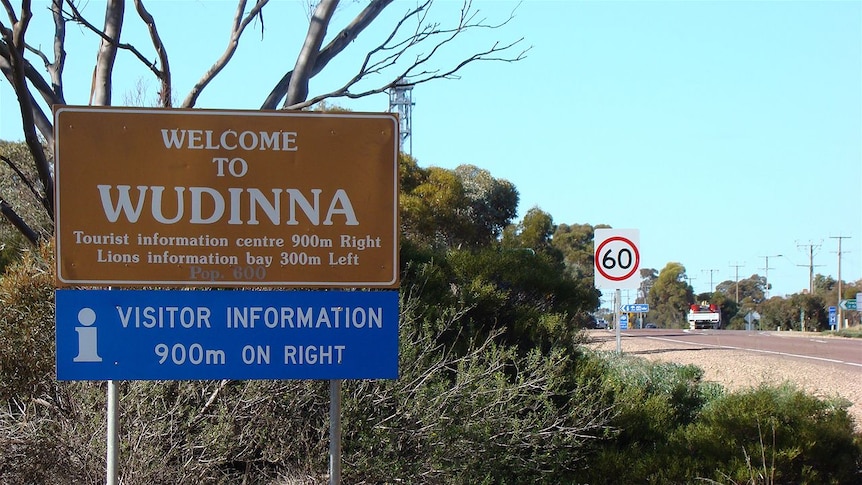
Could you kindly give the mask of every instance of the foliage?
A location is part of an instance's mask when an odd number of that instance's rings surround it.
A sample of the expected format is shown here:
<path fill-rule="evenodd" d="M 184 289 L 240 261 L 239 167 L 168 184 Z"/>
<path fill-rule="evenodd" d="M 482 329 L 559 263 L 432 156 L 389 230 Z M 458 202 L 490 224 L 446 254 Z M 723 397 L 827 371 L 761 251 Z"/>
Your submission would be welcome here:
<path fill-rule="evenodd" d="M 829 332 L 833 335 L 849 338 L 862 338 L 862 326 L 855 326 L 857 327 L 843 328 L 841 330 Z"/>
<path fill-rule="evenodd" d="M 650 362 L 626 356 L 610 357 L 593 373 L 601 379 L 604 396 L 610 399 L 616 412 L 610 423 L 610 440 L 598 443 L 588 469 L 580 477 L 583 482 L 596 484 L 633 483 L 655 484 L 708 482 L 721 483 L 823 483 L 852 484 L 862 479 L 862 436 L 854 432 L 854 424 L 847 411 L 850 402 L 832 399 L 821 400 L 788 385 L 758 388 L 729 392 L 715 385 L 701 382 L 702 371 L 696 367 Z"/>
<path fill-rule="evenodd" d="M 467 307 L 450 305 L 431 321 L 422 312 L 426 304 L 409 295 L 424 295 L 409 282 L 403 293 L 401 322 L 400 379 L 389 381 L 350 381 L 343 384 L 344 477 L 352 483 L 398 479 L 428 483 L 495 483 L 514 482 L 555 483 L 581 467 L 584 455 L 579 451 L 603 432 L 610 409 L 589 390 L 575 385 L 577 338 L 546 353 L 535 348 L 527 351 L 497 342 L 501 329 L 477 335 L 461 352 L 439 338 L 443 333 L 457 334 Z M 120 479 L 125 483 L 263 483 L 305 476 L 314 483 L 321 483 L 327 459 L 327 384 L 319 381 L 157 381 L 119 383 L 121 444 Z M 7 483 L 94 483 L 104 474 L 105 432 L 104 383 L 58 383 L 53 377 L 50 253 L 41 259 L 28 257 L 3 277 L 4 329 L 37 330 L 43 338 L 26 342 L 4 340 L 0 352 L 4 360 L 2 382 L 17 386 L 4 392 L 0 417 L 0 481 Z M 30 377 L 22 378 L 22 370 L 5 363 L 24 358 Z"/>
<path fill-rule="evenodd" d="M 641 281 L 638 291 L 638 303 L 646 303 L 648 294 L 658 278 L 659 273 L 657 270 L 650 268 L 640 268 L 639 274 Z"/>
<path fill-rule="evenodd" d="M 703 406 L 722 392 L 718 387 L 701 383 L 702 371 L 694 366 L 656 363 L 633 357 L 604 353 L 605 365 L 599 376 L 605 397 L 610 400 L 616 412 L 609 424 L 614 431 L 612 440 L 606 443 L 599 443 L 585 477 L 584 483 L 681 483 L 673 479 L 682 473 L 678 464 L 680 450 L 676 449 L 670 439 L 681 427 L 696 421 Z M 628 466 L 620 467 L 623 462 Z"/>
<path fill-rule="evenodd" d="M 54 231 L 51 219 L 46 215 L 37 195 L 30 190 L 25 181 L 37 179 L 31 155 L 28 151 L 26 144 L 19 142 L 8 142 L 0 140 L 0 200 L 0 205 L 4 205 L 24 220 L 31 221 L 32 227 L 40 233 L 42 238 L 47 238 Z M 0 273 L 11 262 L 19 259 L 22 252 L 31 246 L 20 230 L 6 217 L 0 214 Z M 1 211 L 5 213 L 5 209 L 0 208 Z M 18 170 L 24 177 L 19 176 Z"/>
<path fill-rule="evenodd" d="M 675 262 L 670 262 L 662 269 L 652 287 L 647 297 L 647 302 L 650 306 L 649 319 L 658 323 L 665 328 L 681 328 L 686 325 L 686 315 L 689 305 L 694 301 L 692 288 L 685 280 L 685 269 L 683 265 Z"/>
<path fill-rule="evenodd" d="M 514 185 L 509 181 L 492 177 L 489 171 L 471 165 L 461 165 L 455 168 L 454 172 L 461 181 L 466 199 L 466 216 L 470 222 L 472 233 L 465 241 L 472 246 L 484 245 L 496 240 L 500 235 L 503 229 L 517 214 L 519 195 Z"/>
<path fill-rule="evenodd" d="M 27 251 L 20 262 L 12 264 L 0 279 L 0 367 L 0 403 L 13 403 L 24 406 L 31 401 L 51 393 L 52 387 L 48 384 L 54 373 L 53 357 L 54 345 L 53 270 L 50 257 L 51 245 L 45 245 L 39 252 Z"/>
<path fill-rule="evenodd" d="M 399 203 L 402 229 L 405 237 L 418 244 L 437 248 L 462 247 L 475 248 L 491 244 L 516 214 L 518 199 L 518 192 L 510 182 L 492 177 L 489 172 L 470 165 L 462 165 L 453 170 L 436 167 L 425 169 L 419 167 L 415 159 L 402 154 L 398 161 L 402 187 Z"/>
<path fill-rule="evenodd" d="M 827 483 L 850 484 L 862 479 L 862 442 L 852 432 L 852 421 L 846 410 L 849 403 L 832 400 L 823 400 L 810 396 L 788 384 L 783 386 L 762 386 L 748 390 L 724 395 L 712 401 L 704 408 L 700 420 L 687 426 L 676 438 L 687 451 L 686 457 L 702 476 L 717 480 L 746 481 L 758 476 L 766 483 Z"/>
<path fill-rule="evenodd" d="M 795 294 L 787 298 L 772 298 L 761 305 L 761 318 L 763 327 L 770 329 L 793 330 L 802 330 L 802 325 L 806 331 L 819 331 L 828 328 L 828 313 L 822 300 L 819 296 Z"/>
<path fill-rule="evenodd" d="M 588 224 L 560 224 L 555 227 L 551 241 L 551 245 L 562 253 L 565 263 L 567 272 L 576 280 L 583 279 L 594 280 L 594 246 L 593 242 L 595 229 L 603 226 L 594 227 Z"/>
<path fill-rule="evenodd" d="M 716 287 L 716 291 L 723 293 L 728 297 L 737 301 L 737 289 L 738 291 L 738 302 L 748 299 L 756 303 L 762 302 L 765 294 L 764 291 L 766 282 L 764 277 L 755 274 L 750 277 L 736 282 L 728 280 L 719 283 Z"/>
<path fill-rule="evenodd" d="M 487 282 L 505 266 L 536 266 L 536 255 L 521 251 L 463 252 L 436 265 L 439 253 L 409 245 L 401 303 L 400 378 L 392 381 L 344 381 L 342 411 L 344 478 L 348 483 L 689 483 L 702 477 L 738 482 L 763 466 L 781 483 L 858 483 L 862 437 L 855 435 L 844 402 L 817 399 L 794 390 L 766 388 L 733 394 L 701 382 L 702 372 L 697 367 L 649 363 L 636 358 L 587 352 L 579 345 L 584 334 L 549 332 L 556 336 L 552 345 L 514 346 L 504 342 L 510 327 L 470 327 L 468 314 L 481 305 L 481 291 L 515 310 L 517 298 Z M 318 381 L 182 381 L 119 383 L 122 483 L 324 483 L 328 442 L 328 384 Z M 53 376 L 52 261 L 48 247 L 41 253 L 28 253 L 0 279 L 2 383 L 6 386 L 0 404 L 0 481 L 7 483 L 95 483 L 103 480 L 105 448 L 105 384 L 57 382 Z M 475 298 L 462 300 L 450 291 L 452 281 L 466 282 L 471 271 L 477 274 Z M 506 277 L 515 286 L 529 287 L 538 281 L 511 269 Z M 493 254 L 512 256 L 494 267 Z"/>
<path fill-rule="evenodd" d="M 459 355 L 436 342 L 432 334 L 423 335 L 410 323 L 412 330 L 402 351 L 402 374 L 399 380 L 380 383 L 362 382 L 350 384 L 351 404 L 359 421 L 351 423 L 349 434 L 345 434 L 345 461 L 350 463 L 349 483 L 389 483 L 393 482 L 462 484 L 485 483 L 556 483 L 573 480 L 574 471 L 584 466 L 582 449 L 596 436 L 601 434 L 609 409 L 592 394 L 572 386 L 571 376 L 576 367 L 571 355 L 560 349 L 544 355 L 534 350 L 522 358 L 512 349 L 494 343 L 493 334 L 475 342 L 467 353 Z M 375 410 L 373 417 L 361 416 L 370 410 Z M 458 325 L 453 319 L 444 326 Z M 370 454 L 367 446 L 373 446 L 375 452 Z"/>

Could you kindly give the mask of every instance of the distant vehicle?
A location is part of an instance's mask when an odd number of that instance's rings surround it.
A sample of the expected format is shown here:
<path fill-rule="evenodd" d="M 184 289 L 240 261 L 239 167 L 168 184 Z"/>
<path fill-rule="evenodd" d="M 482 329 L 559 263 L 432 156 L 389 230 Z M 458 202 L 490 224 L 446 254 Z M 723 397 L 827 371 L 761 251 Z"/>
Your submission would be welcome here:
<path fill-rule="evenodd" d="M 646 323 L 644 327 L 645 328 L 650 329 L 654 329 L 658 328 L 656 324 L 654 323 Z"/>
<path fill-rule="evenodd" d="M 597 329 L 607 329 L 608 327 L 608 323 L 606 320 L 602 319 L 598 319 L 596 322 L 595 327 Z"/>
<path fill-rule="evenodd" d="M 719 329 L 721 322 L 721 315 L 720 310 L 717 305 L 705 301 L 698 304 L 691 304 L 687 319 L 691 330 L 700 329 Z"/>

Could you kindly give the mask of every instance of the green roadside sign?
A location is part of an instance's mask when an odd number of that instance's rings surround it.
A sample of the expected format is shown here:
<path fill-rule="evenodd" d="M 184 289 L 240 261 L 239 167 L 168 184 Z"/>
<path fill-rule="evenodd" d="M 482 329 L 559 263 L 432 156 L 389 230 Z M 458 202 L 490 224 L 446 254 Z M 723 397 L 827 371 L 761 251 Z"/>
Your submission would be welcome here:
<path fill-rule="evenodd" d="M 847 310 L 857 310 L 857 300 L 855 299 L 844 299 L 846 300 L 841 300 L 839 305 L 842 309 Z"/>

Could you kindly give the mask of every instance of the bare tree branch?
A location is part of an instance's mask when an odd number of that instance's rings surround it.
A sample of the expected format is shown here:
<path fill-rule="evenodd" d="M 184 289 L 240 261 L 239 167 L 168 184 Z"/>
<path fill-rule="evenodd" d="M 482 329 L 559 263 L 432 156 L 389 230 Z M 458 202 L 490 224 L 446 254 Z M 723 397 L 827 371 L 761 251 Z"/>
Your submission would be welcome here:
<path fill-rule="evenodd" d="M 229 42 L 227 47 L 223 54 L 195 85 L 182 103 L 181 107 L 187 108 L 194 107 L 195 104 L 202 91 L 224 67 L 232 57 L 238 47 L 240 38 L 249 22 L 259 15 L 262 20 L 262 10 L 269 0 L 257 0 L 254 6 L 248 14 L 243 16 L 246 3 L 246 0 L 239 0 L 232 27 Z"/>
<path fill-rule="evenodd" d="M 153 18 L 143 5 L 143 0 L 135 0 L 135 7 L 140 17 L 147 26 L 154 47 L 158 55 L 161 66 L 160 70 L 153 68 L 159 80 L 161 85 L 159 92 L 159 104 L 163 107 L 171 107 L 171 92 L 172 88 L 170 67 L 166 49 L 159 35 Z"/>
<path fill-rule="evenodd" d="M 157 78 L 161 79 L 161 73 L 156 66 L 155 62 L 150 60 L 131 44 L 123 43 L 116 39 L 112 39 L 109 35 L 98 28 L 86 19 L 75 5 L 70 0 L 66 0 L 69 7 L 69 12 L 64 12 L 63 14 L 66 21 L 72 21 L 81 25 L 90 31 L 102 38 L 103 43 L 115 44 L 117 49 L 129 51 L 155 74 Z"/>
<path fill-rule="evenodd" d="M 52 0 L 51 10 L 54 21 L 55 31 L 53 46 L 54 50 L 54 62 L 45 62 L 46 68 L 49 72 L 55 98 L 64 103 L 64 99 L 62 77 L 64 71 L 66 55 L 65 48 L 65 21 L 62 11 L 63 0 Z"/>
<path fill-rule="evenodd" d="M 354 75 L 335 90 L 309 98 L 309 81 L 323 70 L 364 32 L 394 0 L 369 0 L 357 15 L 324 46 L 335 10 L 342 2 L 335 0 L 315 0 L 310 2 L 310 18 L 302 49 L 291 71 L 285 74 L 266 98 L 260 109 L 274 109 L 282 104 L 291 109 L 302 109 L 329 98 L 358 98 L 385 91 L 400 82 L 417 84 L 443 78 L 454 78 L 459 70 L 473 62 L 491 60 L 513 62 L 522 59 L 526 50 L 513 53 L 521 39 L 511 43 L 496 43 L 480 52 L 468 55 L 451 65 L 437 66 L 432 64 L 443 49 L 451 48 L 456 40 L 476 29 L 494 29 L 506 24 L 508 20 L 496 25 L 479 20 L 470 0 L 462 0 L 460 16 L 447 28 L 425 21 L 435 0 L 418 0 L 390 30 L 383 42 L 362 57 Z M 125 0 L 107 0 L 103 27 L 99 28 L 83 17 L 76 0 L 51 0 L 48 10 L 53 15 L 54 27 L 51 54 L 41 50 L 38 43 L 27 44 L 25 37 L 32 15 L 31 0 L 22 0 L 19 13 L 12 5 L 12 0 L 0 0 L 9 20 L 6 24 L 0 21 L 0 71 L 13 87 L 17 97 L 25 139 L 41 183 L 32 182 L 47 215 L 53 219 L 54 184 L 51 159 L 54 142 L 53 105 L 65 103 L 64 73 L 67 57 L 65 46 L 68 21 L 76 22 L 101 40 L 93 72 L 90 104 L 111 105 L 113 65 L 120 52 L 129 52 L 159 79 L 159 106 L 172 106 L 172 73 L 166 46 L 156 27 L 156 20 L 144 6 L 145 0 L 133 0 L 138 16 L 147 27 L 156 54 L 149 59 L 133 45 L 121 42 Z M 258 18 L 263 35 L 263 10 L 270 0 L 238 0 L 226 49 L 192 89 L 182 103 L 182 107 L 194 107 L 203 89 L 224 69 L 238 49 L 239 41 L 247 26 Z M 42 65 L 38 71 L 30 61 L 37 56 Z"/>
<path fill-rule="evenodd" d="M 529 47 L 512 56 L 503 56 L 502 53 L 509 52 L 524 40 L 522 38 L 507 44 L 496 42 L 486 50 L 467 57 L 448 69 L 422 69 L 444 46 L 454 41 L 456 37 L 474 29 L 496 29 L 504 26 L 514 18 L 514 13 L 499 24 L 487 24 L 484 20 L 475 21 L 476 12 L 472 10 L 471 2 L 465 1 L 458 24 L 454 27 L 442 30 L 438 24 L 424 24 L 432 0 L 428 1 L 407 13 L 396 25 L 386 40 L 366 54 L 364 61 L 354 76 L 338 89 L 288 106 L 287 109 L 302 109 L 329 98 L 345 97 L 351 99 L 359 98 L 383 92 L 407 79 L 413 85 L 427 82 L 438 79 L 454 79 L 454 74 L 470 63 L 482 61 L 516 62 L 526 57 Z M 405 68 L 399 71 L 386 84 L 359 92 L 350 92 L 351 88 L 370 76 L 381 74 L 386 70 L 395 67 L 411 48 L 427 43 L 438 38 L 428 54 L 420 54 Z M 413 17 L 418 18 L 417 29 L 400 42 L 395 40 L 402 27 Z M 377 54 L 386 54 L 381 58 L 374 60 Z"/>
<path fill-rule="evenodd" d="M 318 54 L 309 78 L 313 77 L 321 71 L 334 58 L 340 53 L 368 26 L 374 21 L 377 17 L 393 0 L 372 0 L 360 14 L 346 27 Z M 285 98 L 294 71 L 290 71 L 282 77 L 262 104 L 261 109 L 275 109 L 280 99 Z"/>
<path fill-rule="evenodd" d="M 6 157 L 0 154 L 0 160 L 1 160 L 14 171 L 21 180 L 28 188 L 31 193 L 40 204 L 44 206 L 45 204 L 43 197 L 37 189 L 32 183 L 27 176 L 13 161 Z"/>
<path fill-rule="evenodd" d="M 50 146 L 53 145 L 53 124 L 38 104 L 28 88 L 27 93 L 22 93 L 30 98 L 29 106 L 30 105 L 35 126 L 46 141 L 46 145 Z M 62 100 L 56 98 L 51 87 L 26 59 L 22 59 L 25 65 L 25 77 L 42 96 L 46 103 L 50 105 L 58 103 L 62 104 Z M 0 70 L 11 84 L 15 86 L 13 70 L 10 61 L 11 54 L 5 43 L 0 43 Z M 2 23 L 0 23 L 0 29 L 2 29 Z"/>
<path fill-rule="evenodd" d="M 54 211 L 53 204 L 53 195 L 54 185 L 49 163 L 35 129 L 36 124 L 33 99 L 29 94 L 25 74 L 27 64 L 24 59 L 25 34 L 32 15 L 29 0 L 22 1 L 20 20 L 16 16 L 14 10 L 8 0 L 3 0 L 3 4 L 12 23 L 12 30 L 0 25 L 0 34 L 8 49 L 9 56 L 8 60 L 12 78 L 11 82 L 16 93 L 20 93 L 18 98 L 25 141 L 33 156 L 39 176 L 46 190 L 46 197 L 40 199 L 49 215 L 53 218 Z"/>
<path fill-rule="evenodd" d="M 125 0 L 108 0 L 106 9 L 104 35 L 100 44 L 94 69 L 90 100 L 90 105 L 107 106 L 111 104 L 113 66 L 116 58 L 122 28 Z"/>
<path fill-rule="evenodd" d="M 0 196 L 0 212 L 21 234 L 25 236 L 32 245 L 38 246 L 40 239 L 38 233 L 31 228 L 27 224 L 14 210 L 10 204 Z"/>
<path fill-rule="evenodd" d="M 320 0 L 310 21 L 308 31 L 302 48 L 298 56 L 288 88 L 285 103 L 285 107 L 307 99 L 308 93 L 308 86 L 319 51 L 335 9 L 338 4 L 338 0 Z"/>

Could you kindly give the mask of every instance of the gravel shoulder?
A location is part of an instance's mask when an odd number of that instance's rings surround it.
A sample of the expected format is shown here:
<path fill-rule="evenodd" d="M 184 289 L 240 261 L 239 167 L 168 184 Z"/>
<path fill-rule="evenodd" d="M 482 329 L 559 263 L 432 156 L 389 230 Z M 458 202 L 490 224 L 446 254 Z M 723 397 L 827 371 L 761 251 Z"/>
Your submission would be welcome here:
<path fill-rule="evenodd" d="M 862 372 L 849 369 L 845 366 L 823 362 L 805 362 L 779 355 L 764 355 L 728 349 L 712 352 L 705 359 L 704 350 L 691 345 L 646 338 L 622 338 L 621 343 L 622 353 L 656 361 L 695 365 L 704 370 L 704 380 L 718 383 L 731 390 L 737 390 L 756 387 L 762 384 L 778 385 L 789 381 L 818 397 L 832 397 L 839 396 L 853 403 L 848 410 L 855 420 L 857 431 L 862 432 Z M 597 350 L 616 351 L 615 334 L 606 330 L 591 330 L 588 346 Z"/>

